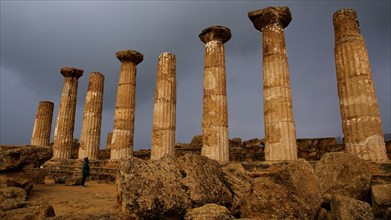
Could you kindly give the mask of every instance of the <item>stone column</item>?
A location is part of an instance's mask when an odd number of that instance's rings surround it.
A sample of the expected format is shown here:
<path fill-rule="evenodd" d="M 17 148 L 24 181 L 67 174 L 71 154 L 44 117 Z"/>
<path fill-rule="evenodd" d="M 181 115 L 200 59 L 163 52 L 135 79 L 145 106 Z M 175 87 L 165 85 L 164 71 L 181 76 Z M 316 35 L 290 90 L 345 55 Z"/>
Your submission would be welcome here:
<path fill-rule="evenodd" d="M 132 50 L 124 50 L 116 53 L 116 57 L 121 61 L 121 67 L 119 79 L 114 117 L 114 122 L 111 146 L 111 159 L 116 160 L 124 158 L 129 158 L 133 153 L 134 122 L 135 118 L 135 109 L 136 65 L 143 61 L 143 54 Z"/>
<path fill-rule="evenodd" d="M 100 148 L 101 123 L 102 117 L 103 100 L 104 82 L 104 75 L 98 72 L 92 72 L 90 75 L 85 104 L 80 143 L 78 158 L 83 160 L 86 156 L 90 159 L 94 160 L 98 159 L 98 155 Z"/>
<path fill-rule="evenodd" d="M 53 158 L 60 159 L 71 159 L 71 146 L 73 142 L 73 137 L 75 117 L 77 96 L 78 80 L 82 75 L 84 71 L 83 70 L 71 67 L 63 67 L 60 71 L 65 78 L 64 83 L 57 119 L 56 126 L 54 134 L 53 153 Z"/>
<path fill-rule="evenodd" d="M 351 9 L 342 9 L 334 13 L 333 19 L 335 35 L 335 55 L 336 71 L 338 87 L 338 93 L 340 101 L 340 110 L 345 143 L 347 152 L 354 154 L 365 160 L 378 161 L 383 161 L 388 160 L 387 157 L 382 127 L 372 75 L 365 43 L 359 29 L 356 12 Z"/>
<path fill-rule="evenodd" d="M 265 149 L 265 157 L 267 161 L 280 160 L 297 160 L 296 132 L 292 107 L 292 94 L 290 84 L 290 80 L 288 62 L 284 32 L 284 28 L 288 26 L 292 18 L 288 7 L 270 7 L 248 13 L 249 18 L 253 23 L 255 28 L 262 32 L 263 60 L 263 84 L 264 106 Z"/>
<path fill-rule="evenodd" d="M 52 102 L 48 101 L 40 101 L 36 115 L 35 121 L 33 129 L 31 141 L 31 145 L 44 146 L 49 146 L 50 142 L 51 127 L 52 123 L 54 105 Z"/>
<path fill-rule="evenodd" d="M 159 159 L 165 155 L 175 155 L 175 139 L 176 117 L 176 58 L 174 54 L 166 52 L 161 54 L 158 59 L 158 65 L 155 97 L 153 117 L 152 143 L 151 152 L 151 160 L 155 160 Z"/>
<path fill-rule="evenodd" d="M 204 85 L 203 108 L 202 124 L 203 138 L 203 143 L 201 153 L 202 155 L 220 162 L 224 162 L 229 161 L 228 128 L 228 105 L 226 87 L 226 73 L 225 66 L 224 43 L 228 41 L 231 37 L 231 33 L 228 28 L 220 26 L 213 26 L 205 29 L 200 33 L 199 37 L 205 44 L 204 75 Z"/>
<path fill-rule="evenodd" d="M 107 134 L 106 141 L 106 150 L 107 150 L 111 149 L 111 145 L 112 137 L 113 133 L 112 132 L 108 132 Z"/>

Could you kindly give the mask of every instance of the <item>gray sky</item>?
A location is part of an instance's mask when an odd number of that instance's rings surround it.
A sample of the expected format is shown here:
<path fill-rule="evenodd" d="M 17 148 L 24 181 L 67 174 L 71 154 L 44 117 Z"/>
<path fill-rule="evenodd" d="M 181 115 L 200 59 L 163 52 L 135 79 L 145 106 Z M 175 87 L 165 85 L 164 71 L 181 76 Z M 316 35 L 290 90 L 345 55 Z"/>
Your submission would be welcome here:
<path fill-rule="evenodd" d="M 52 141 L 64 78 L 59 72 L 60 67 L 72 66 L 84 69 L 84 74 L 79 80 L 74 138 L 80 138 L 83 110 L 90 71 L 99 71 L 105 75 L 105 86 L 101 146 L 105 146 L 106 135 L 112 128 L 120 64 L 114 55 L 118 50 L 133 49 L 144 54 L 144 61 L 137 66 L 135 144 L 135 149 L 150 148 L 157 61 L 159 54 L 166 51 L 175 53 L 177 58 L 177 121 L 176 142 L 189 142 L 194 135 L 201 133 L 204 45 L 197 36 L 204 28 L 214 25 L 222 25 L 230 28 L 233 37 L 225 45 L 230 138 L 240 137 L 244 140 L 257 137 L 264 138 L 263 114 L 261 32 L 255 29 L 247 16 L 248 12 L 270 6 L 289 6 L 293 19 L 285 31 L 293 98 L 293 109 L 298 138 L 342 136 L 334 58 L 334 36 L 332 20 L 333 13 L 339 9 L 347 7 L 357 10 L 361 31 L 367 45 L 383 126 L 384 133 L 391 133 L 391 84 L 390 55 L 391 3 L 386 1 L 234 1 L 36 1 L 1 1 L 1 61 L 0 144 L 29 144 L 37 107 L 40 100 L 54 101 L 55 109 L 52 127 Z"/>

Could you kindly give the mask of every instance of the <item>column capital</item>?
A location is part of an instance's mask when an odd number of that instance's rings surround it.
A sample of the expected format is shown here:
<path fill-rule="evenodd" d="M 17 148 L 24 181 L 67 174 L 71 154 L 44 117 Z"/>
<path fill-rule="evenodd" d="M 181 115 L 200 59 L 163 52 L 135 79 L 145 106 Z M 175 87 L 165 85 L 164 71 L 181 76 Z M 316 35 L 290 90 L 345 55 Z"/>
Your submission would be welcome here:
<path fill-rule="evenodd" d="M 60 69 L 60 73 L 65 77 L 73 77 L 77 79 L 80 78 L 83 74 L 84 70 L 78 68 L 70 67 L 63 67 Z"/>
<path fill-rule="evenodd" d="M 358 22 L 357 19 L 357 13 L 354 9 L 348 8 L 344 8 L 337 11 L 333 14 L 333 20 L 334 22 L 339 20 L 342 19 L 352 19 Z"/>
<path fill-rule="evenodd" d="M 119 62 L 134 62 L 136 65 L 143 61 L 143 54 L 137 51 L 133 50 L 121 50 L 116 53 L 116 57 L 121 61 Z"/>
<path fill-rule="evenodd" d="M 229 28 L 222 26 L 210 26 L 202 31 L 199 35 L 200 40 L 205 43 L 206 43 L 213 40 L 221 41 L 223 43 L 227 42 L 231 37 L 231 32 Z"/>
<path fill-rule="evenodd" d="M 248 15 L 249 19 L 253 22 L 254 27 L 258 30 L 262 32 L 263 28 L 268 25 L 274 24 L 278 24 L 283 28 L 287 27 L 292 19 L 292 16 L 290 11 L 288 7 L 284 6 L 285 7 L 269 7 L 254 11 L 249 12 Z"/>

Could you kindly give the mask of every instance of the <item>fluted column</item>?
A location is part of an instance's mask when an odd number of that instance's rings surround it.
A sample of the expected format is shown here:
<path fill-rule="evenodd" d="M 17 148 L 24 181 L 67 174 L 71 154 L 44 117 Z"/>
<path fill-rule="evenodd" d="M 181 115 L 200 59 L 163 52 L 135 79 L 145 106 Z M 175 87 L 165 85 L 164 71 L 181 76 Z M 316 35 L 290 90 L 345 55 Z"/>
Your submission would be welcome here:
<path fill-rule="evenodd" d="M 353 9 L 342 9 L 334 13 L 333 19 L 335 35 L 335 57 L 338 92 L 340 103 L 340 110 L 345 143 L 347 152 L 354 154 L 365 160 L 378 161 L 388 161 L 385 145 L 380 115 L 371 71 L 366 46 L 360 31 L 356 13 Z"/>
<path fill-rule="evenodd" d="M 51 127 L 52 123 L 54 105 L 52 102 L 48 101 L 40 101 L 36 115 L 35 121 L 33 129 L 31 141 L 31 145 L 44 146 L 49 146 L 50 142 Z"/>
<path fill-rule="evenodd" d="M 159 159 L 165 155 L 175 155 L 175 139 L 176 117 L 176 58 L 174 54 L 166 52 L 161 54 L 158 59 L 158 65 L 155 97 L 153 117 L 152 143 L 151 152 L 151 159 L 155 160 Z"/>
<path fill-rule="evenodd" d="M 73 141 L 73 137 L 75 117 L 77 96 L 78 80 L 82 75 L 84 71 L 83 70 L 71 67 L 64 67 L 59 70 L 64 77 L 64 84 L 57 119 L 56 126 L 54 134 L 53 153 L 53 158 L 62 159 L 71 159 L 71 148 Z"/>
<path fill-rule="evenodd" d="M 248 13 L 249 18 L 253 23 L 255 28 L 262 32 L 263 60 L 263 84 L 264 106 L 265 149 L 265 159 L 269 161 L 276 160 L 297 160 L 296 132 L 292 107 L 292 94 L 290 84 L 288 61 L 286 50 L 286 46 L 283 29 L 288 26 L 292 18 L 288 7 L 270 7 Z"/>
<path fill-rule="evenodd" d="M 124 158 L 129 158 L 133 153 L 134 124 L 135 118 L 135 109 L 136 75 L 136 65 L 143 61 L 143 54 L 132 50 L 124 50 L 116 53 L 116 57 L 121 61 L 121 67 L 119 79 L 114 117 L 114 122 L 111 146 L 111 159 L 116 160 Z"/>
<path fill-rule="evenodd" d="M 112 137 L 113 133 L 112 132 L 108 132 L 110 133 L 107 133 L 106 142 L 106 150 L 107 150 L 111 149 L 111 145 Z"/>
<path fill-rule="evenodd" d="M 103 98 L 104 84 L 104 75 L 98 72 L 92 72 L 90 75 L 85 104 L 80 142 L 78 158 L 83 160 L 86 156 L 90 159 L 94 160 L 98 159 L 98 155 L 100 148 L 101 123 L 102 119 Z"/>
<path fill-rule="evenodd" d="M 228 41 L 231 37 L 231 33 L 228 28 L 220 26 L 213 26 L 205 29 L 199 35 L 201 41 L 205 43 L 204 76 L 203 114 L 202 119 L 203 142 L 201 154 L 209 158 L 222 162 L 229 161 L 228 132 L 228 105 L 226 87 L 226 75 L 225 64 L 224 43 Z"/>

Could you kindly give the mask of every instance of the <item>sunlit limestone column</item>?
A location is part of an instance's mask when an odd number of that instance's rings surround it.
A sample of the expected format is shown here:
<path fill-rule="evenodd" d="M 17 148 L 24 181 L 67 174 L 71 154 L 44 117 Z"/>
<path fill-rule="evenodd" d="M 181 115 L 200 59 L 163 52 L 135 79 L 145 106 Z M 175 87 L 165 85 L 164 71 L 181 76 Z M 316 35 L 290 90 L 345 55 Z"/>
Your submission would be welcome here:
<path fill-rule="evenodd" d="M 204 76 L 203 114 L 202 119 L 203 143 L 201 153 L 202 155 L 220 162 L 224 162 L 229 161 L 228 132 L 228 107 L 226 87 L 226 75 L 225 64 L 224 43 L 228 41 L 231 37 L 231 33 L 229 29 L 221 26 L 214 26 L 204 29 L 199 36 L 201 41 L 205 43 Z"/>
<path fill-rule="evenodd" d="M 84 71 L 80 69 L 71 67 L 63 67 L 60 71 L 65 78 L 57 119 L 56 126 L 54 134 L 53 153 L 53 158 L 60 159 L 71 159 L 71 146 L 73 142 L 73 137 L 75 117 L 78 85 L 78 80 L 82 75 Z"/>
<path fill-rule="evenodd" d="M 143 54 L 132 50 L 124 50 L 116 53 L 116 57 L 121 61 L 121 67 L 119 79 L 114 117 L 114 122 L 111 146 L 111 159 L 116 160 L 130 157 L 133 153 L 134 124 L 135 118 L 135 109 L 136 75 L 136 65 L 143 61 Z"/>
<path fill-rule="evenodd" d="M 338 87 L 338 93 L 340 101 L 340 110 L 345 143 L 347 152 L 354 154 L 365 160 L 378 161 L 383 161 L 388 160 L 387 157 L 380 115 L 367 52 L 364 40 L 360 32 L 357 16 L 355 11 L 351 9 L 342 9 L 334 13 L 333 19 L 335 35 L 335 55 L 336 71 Z"/>
<path fill-rule="evenodd" d="M 79 151 L 78 158 L 83 160 L 86 156 L 90 159 L 94 160 L 98 159 L 98 155 L 100 148 L 101 123 L 102 119 L 103 98 L 104 84 L 104 75 L 98 72 L 92 72 L 90 75 L 88 87 L 86 97 L 86 102 L 85 102 L 83 119 Z"/>
<path fill-rule="evenodd" d="M 166 52 L 161 54 L 158 59 L 158 65 L 155 97 L 153 117 L 152 143 L 151 152 L 151 159 L 155 160 L 159 159 L 165 155 L 175 155 L 175 139 L 176 117 L 176 58 L 174 54 Z"/>
<path fill-rule="evenodd" d="M 265 159 L 269 161 L 280 160 L 297 160 L 296 132 L 292 107 L 292 94 L 290 84 L 290 80 L 284 32 L 284 28 L 288 26 L 292 18 L 288 7 L 269 7 L 260 10 L 249 12 L 248 15 L 254 26 L 258 30 L 262 32 L 263 60 L 263 84 L 264 106 L 265 150 Z"/>
<path fill-rule="evenodd" d="M 51 127 L 52 123 L 54 105 L 52 102 L 48 101 L 40 101 L 36 115 L 35 121 L 33 129 L 31 141 L 31 145 L 44 146 L 49 146 L 50 142 Z"/>

